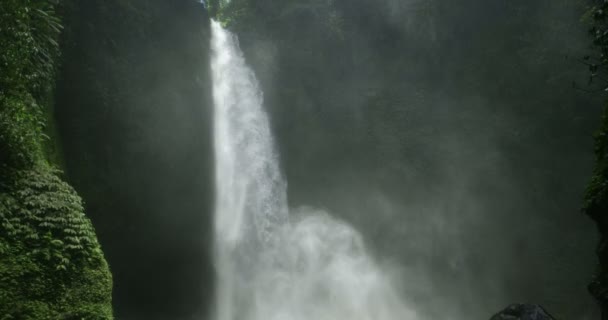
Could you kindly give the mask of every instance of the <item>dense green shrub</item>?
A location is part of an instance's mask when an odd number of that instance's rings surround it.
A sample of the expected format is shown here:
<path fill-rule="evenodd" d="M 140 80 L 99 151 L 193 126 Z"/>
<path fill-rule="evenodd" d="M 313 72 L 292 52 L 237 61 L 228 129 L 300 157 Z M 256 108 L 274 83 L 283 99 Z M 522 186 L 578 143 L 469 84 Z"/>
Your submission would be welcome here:
<path fill-rule="evenodd" d="M 7 91 L 19 92 L 28 91 L 38 98 L 43 96 L 51 90 L 55 72 L 55 61 L 59 54 L 58 38 L 61 31 L 61 23 L 55 12 L 56 1 L 50 0 L 3 0 L 0 4 L 0 58 L 0 92 Z"/>
<path fill-rule="evenodd" d="M 42 145 L 45 141 L 44 137 L 45 112 L 43 107 L 50 107 L 50 103 L 57 60 L 59 56 L 59 47 L 58 40 L 62 28 L 60 20 L 55 12 L 56 0 L 7 0 L 0 2 L 0 69 L 0 166 L 25 168 L 32 165 L 41 158 Z"/>
<path fill-rule="evenodd" d="M 6 319 L 111 319 L 111 276 L 90 222 L 84 214 L 81 201 L 72 188 L 60 179 L 52 169 L 41 167 L 35 170 L 19 171 L 5 173 L 6 178 L 0 185 L 0 289 L 0 314 Z"/>
<path fill-rule="evenodd" d="M 0 104 L 0 320 L 17 319 L 112 319 L 111 301 L 112 279 L 90 221 L 85 215 L 81 199 L 69 185 L 62 181 L 57 172 L 44 156 L 43 145 L 51 142 L 44 133 L 54 82 L 56 63 L 59 53 L 58 39 L 62 28 L 55 10 L 58 2 L 51 0 L 2 0 L 0 4 Z"/>
<path fill-rule="evenodd" d="M 3 109 L 0 113 L 0 166 L 4 167 L 19 168 L 24 168 L 33 166 L 36 162 L 42 159 L 41 142 L 44 138 L 43 130 L 42 113 L 33 98 L 27 94 L 20 96 L 8 96 L 0 93 L 0 105 Z"/>

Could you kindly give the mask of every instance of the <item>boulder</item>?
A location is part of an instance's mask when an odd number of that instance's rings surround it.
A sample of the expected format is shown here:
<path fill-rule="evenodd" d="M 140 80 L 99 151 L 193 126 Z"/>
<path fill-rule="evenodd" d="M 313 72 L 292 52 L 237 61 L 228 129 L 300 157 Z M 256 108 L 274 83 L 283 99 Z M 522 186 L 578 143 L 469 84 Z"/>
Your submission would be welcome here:
<path fill-rule="evenodd" d="M 490 320 L 555 320 L 545 309 L 538 305 L 526 304 L 512 304 L 502 311 L 492 317 Z"/>

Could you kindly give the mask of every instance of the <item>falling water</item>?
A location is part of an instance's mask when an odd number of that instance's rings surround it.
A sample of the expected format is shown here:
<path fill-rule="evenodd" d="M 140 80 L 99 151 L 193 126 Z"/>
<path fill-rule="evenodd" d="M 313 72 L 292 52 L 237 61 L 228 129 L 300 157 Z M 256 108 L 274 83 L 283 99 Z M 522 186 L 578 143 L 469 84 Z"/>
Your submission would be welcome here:
<path fill-rule="evenodd" d="M 214 131 L 216 166 L 215 258 L 218 280 L 215 319 L 222 320 L 377 320 L 416 319 L 414 312 L 408 308 L 391 285 L 390 279 L 367 254 L 361 237 L 355 230 L 324 212 L 304 207 L 290 213 L 287 205 L 286 184 L 280 172 L 278 155 L 275 151 L 268 118 L 263 109 L 263 97 L 254 74 L 247 66 L 236 37 L 216 23 L 212 21 L 212 51 L 213 94 L 215 107 Z"/>

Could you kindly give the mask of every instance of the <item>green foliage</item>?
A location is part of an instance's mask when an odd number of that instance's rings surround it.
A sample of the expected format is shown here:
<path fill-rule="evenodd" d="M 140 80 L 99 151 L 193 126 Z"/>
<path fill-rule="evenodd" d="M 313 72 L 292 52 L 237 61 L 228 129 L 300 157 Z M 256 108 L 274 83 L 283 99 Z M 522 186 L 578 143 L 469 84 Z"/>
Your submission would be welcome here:
<path fill-rule="evenodd" d="M 0 104 L 0 320 L 17 319 L 112 319 L 111 300 L 112 280 L 91 223 L 85 215 L 81 200 L 71 187 L 59 178 L 59 172 L 51 168 L 44 156 L 43 145 L 48 139 L 44 132 L 59 50 L 58 40 L 62 27 L 59 19 L 55 12 L 56 0 L 2 0 L 0 4 Z"/>
<path fill-rule="evenodd" d="M 45 118 L 41 107 L 48 106 L 49 97 L 53 88 L 53 81 L 55 74 L 55 62 L 59 54 L 58 40 L 62 27 L 59 19 L 55 13 L 56 1 L 46 0 L 8 0 L 0 2 L 0 71 L 0 167 L 27 168 L 42 158 L 42 145 L 45 137 L 43 133 Z"/>
<path fill-rule="evenodd" d="M 1 319 L 111 319 L 111 276 L 90 222 L 84 214 L 81 200 L 70 186 L 60 179 L 55 171 L 46 167 L 40 167 L 34 170 L 7 172 L 0 188 L 0 295 L 0 314 L 6 315 Z"/>
<path fill-rule="evenodd" d="M 21 96 L 7 95 L 0 93 L 0 105 L 3 109 L 0 112 L 0 167 L 20 168 L 31 167 L 36 162 L 42 159 L 41 142 L 45 136 L 43 133 L 42 113 L 35 101 L 28 93 Z"/>
<path fill-rule="evenodd" d="M 93 228 L 89 220 L 83 214 L 84 210 L 81 200 L 71 187 L 61 180 L 53 170 L 42 167 L 35 170 L 21 171 L 15 171 L 7 174 L 7 182 L 0 183 L 0 190 L 4 191 L 0 198 L 0 216 L 3 220 L 0 235 L 7 239 L 26 239 L 33 249 L 31 253 L 55 264 L 58 270 L 66 270 L 72 260 L 87 260 L 98 257 L 99 245 L 96 240 Z"/>
<path fill-rule="evenodd" d="M 58 37 L 61 31 L 61 23 L 55 12 L 56 1 L 48 0 L 3 0 L 0 4 L 0 46 L 2 50 L 0 54 L 0 91 L 19 91 L 26 90 L 31 93 L 37 98 L 42 97 L 50 91 L 49 85 L 54 77 L 55 61 L 59 53 Z"/>

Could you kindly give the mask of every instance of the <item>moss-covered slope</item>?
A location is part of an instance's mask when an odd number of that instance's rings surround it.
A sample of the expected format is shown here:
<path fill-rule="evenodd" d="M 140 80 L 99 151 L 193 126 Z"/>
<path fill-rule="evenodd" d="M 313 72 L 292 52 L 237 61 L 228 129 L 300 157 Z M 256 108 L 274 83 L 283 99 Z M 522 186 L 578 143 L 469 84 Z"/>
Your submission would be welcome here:
<path fill-rule="evenodd" d="M 112 279 L 90 220 L 85 215 L 81 199 L 71 187 L 60 178 L 60 173 L 49 160 L 46 151 L 54 143 L 45 132 L 52 94 L 56 65 L 59 54 L 58 40 L 62 27 L 56 11 L 58 2 L 49 0 L 8 0 L 0 2 L 0 122 L 0 319 L 112 319 L 111 301 Z"/>
<path fill-rule="evenodd" d="M 111 305 L 111 276 L 90 222 L 83 212 L 81 200 L 71 187 L 61 180 L 52 169 L 41 167 L 29 170 L 15 171 L 5 174 L 0 189 L 0 219 L 2 223 L 0 231 L 0 311 L 8 319 L 112 319 Z"/>

